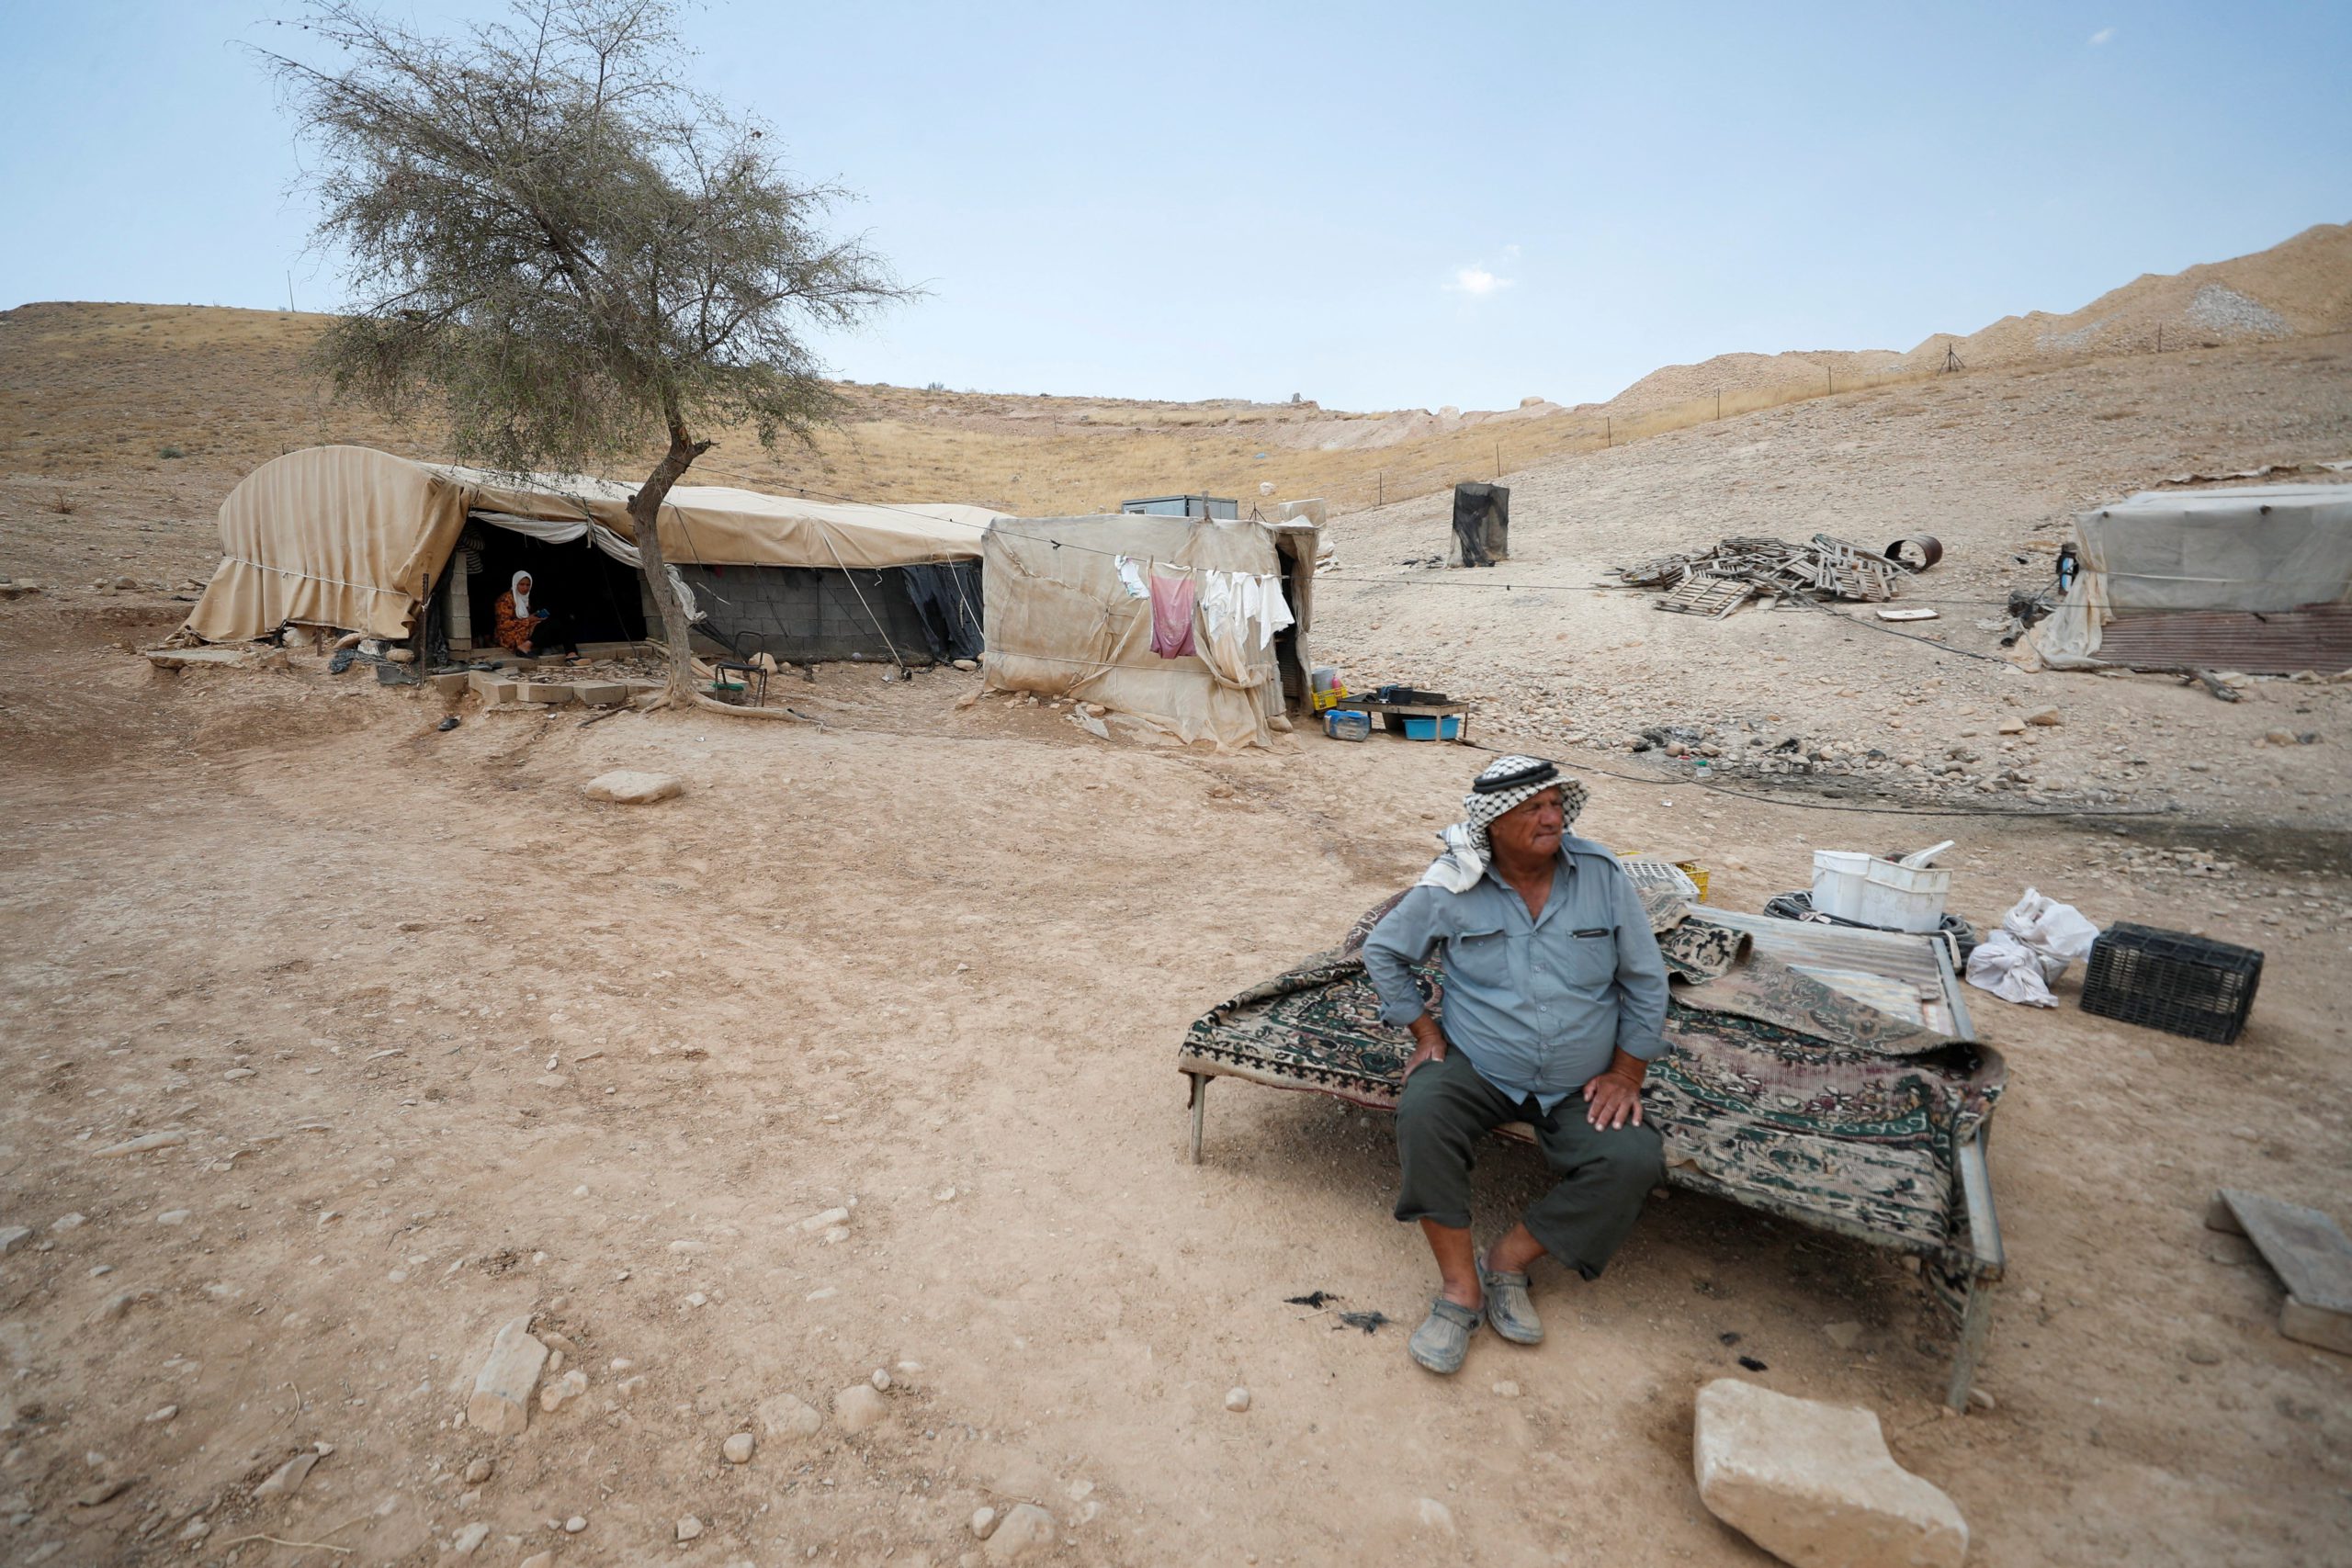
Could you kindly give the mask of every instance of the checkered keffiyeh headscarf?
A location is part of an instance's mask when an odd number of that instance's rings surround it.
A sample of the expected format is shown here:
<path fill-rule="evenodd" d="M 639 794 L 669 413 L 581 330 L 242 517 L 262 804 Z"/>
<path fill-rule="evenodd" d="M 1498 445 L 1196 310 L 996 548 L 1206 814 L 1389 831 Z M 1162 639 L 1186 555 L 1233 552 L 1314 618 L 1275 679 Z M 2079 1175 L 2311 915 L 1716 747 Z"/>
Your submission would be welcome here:
<path fill-rule="evenodd" d="M 1589 791 L 1581 783 L 1563 776 L 1554 762 L 1523 755 L 1501 756 L 1481 772 L 1464 801 L 1464 819 L 1439 832 L 1446 852 L 1422 875 L 1420 882 L 1460 893 L 1476 885 L 1492 854 L 1488 829 L 1495 819 L 1546 790 L 1558 789 L 1564 814 L 1564 829 L 1574 822 L 1588 800 Z"/>

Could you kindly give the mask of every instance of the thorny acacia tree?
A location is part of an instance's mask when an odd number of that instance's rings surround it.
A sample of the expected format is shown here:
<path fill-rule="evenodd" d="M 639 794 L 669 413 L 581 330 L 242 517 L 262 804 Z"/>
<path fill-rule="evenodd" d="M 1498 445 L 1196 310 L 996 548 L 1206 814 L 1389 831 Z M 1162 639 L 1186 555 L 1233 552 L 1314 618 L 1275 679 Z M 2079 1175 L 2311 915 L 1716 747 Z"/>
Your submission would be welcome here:
<path fill-rule="evenodd" d="M 685 62 L 672 0 L 517 0 L 508 20 L 447 38 L 420 36 L 354 0 L 315 0 L 301 26 L 342 56 L 334 68 L 265 51 L 317 163 L 308 179 L 322 202 L 313 243 L 345 257 L 354 301 L 317 351 L 337 392 L 405 417 L 425 409 L 444 415 L 458 459 L 510 474 L 595 472 L 666 437 L 666 447 L 628 504 L 646 582 L 660 615 L 674 689 L 689 682 L 686 615 L 669 579 L 655 524 L 665 495 L 724 426 L 747 425 L 770 448 L 784 434 L 805 440 L 838 406 L 803 338 L 810 328 L 850 325 L 910 295 L 860 240 L 828 237 L 819 220 L 844 191 L 788 177 L 761 126 L 679 85 Z"/>

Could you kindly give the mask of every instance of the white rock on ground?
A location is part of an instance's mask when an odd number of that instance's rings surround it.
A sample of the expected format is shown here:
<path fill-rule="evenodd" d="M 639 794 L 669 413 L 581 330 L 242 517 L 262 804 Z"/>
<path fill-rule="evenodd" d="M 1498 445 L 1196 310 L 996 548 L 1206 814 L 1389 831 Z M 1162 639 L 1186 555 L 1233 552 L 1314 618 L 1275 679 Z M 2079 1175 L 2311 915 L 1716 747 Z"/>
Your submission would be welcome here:
<path fill-rule="evenodd" d="M 541 1390 L 539 1395 L 540 1407 L 545 1412 L 553 1413 L 560 1409 L 563 1404 L 585 1393 L 589 1382 L 582 1371 L 573 1369 Z"/>
<path fill-rule="evenodd" d="M 547 1347 L 528 1332 L 530 1319 L 527 1314 L 503 1325 L 495 1337 L 490 1354 L 478 1372 L 467 1410 L 468 1425 L 492 1437 L 521 1433 L 528 1423 L 528 1404 L 548 1354 Z"/>
<path fill-rule="evenodd" d="M 6 1255 L 32 1235 L 30 1227 L 20 1225 L 0 1227 L 0 1255 Z"/>
<path fill-rule="evenodd" d="M 993 1507 L 984 1506 L 976 1510 L 970 1519 L 970 1529 L 976 1538 L 985 1540 L 993 1530 L 997 1520 L 997 1512 Z"/>
<path fill-rule="evenodd" d="M 675 1540 L 680 1542 L 689 1541 L 698 1538 L 703 1533 L 704 1525 L 696 1516 L 687 1515 L 679 1518 L 675 1525 Z"/>
<path fill-rule="evenodd" d="M 1942 1491 L 1897 1464 L 1887 1449 L 1876 1415 L 1869 1411 L 1788 1396 L 1737 1379 L 1721 1379 L 1705 1385 L 1697 1398 L 1693 1466 L 1702 1499 L 1712 1513 L 1795 1568 L 1958 1568 L 1966 1552 L 1968 1530 L 1956 1506 Z"/>
<path fill-rule="evenodd" d="M 684 781 L 674 775 L 631 770 L 616 770 L 597 776 L 583 786 L 583 792 L 589 799 L 622 804 L 646 804 L 673 797 L 683 794 Z"/>
<path fill-rule="evenodd" d="M 1224 1398 L 1225 1408 L 1232 1412 L 1239 1413 L 1249 1411 L 1252 1398 L 1248 1388 L 1237 1385 L 1227 1391 Z"/>
<path fill-rule="evenodd" d="M 786 1439 L 814 1435 L 822 1427 L 822 1417 L 818 1411 L 791 1393 L 778 1393 L 762 1401 L 755 1406 L 754 1415 L 767 1438 Z"/>
<path fill-rule="evenodd" d="M 1418 1500 L 1417 1511 L 1419 1524 L 1422 1528 L 1442 1535 L 1453 1536 L 1456 1529 L 1450 1508 L 1444 1504 L 1433 1498 L 1424 1497 Z"/>
<path fill-rule="evenodd" d="M 860 1383 L 841 1391 L 831 1400 L 835 1422 L 846 1432 L 856 1433 L 867 1430 L 884 1419 L 888 1413 L 888 1404 L 882 1394 L 868 1383 Z"/>
<path fill-rule="evenodd" d="M 463 1557 L 474 1554 L 490 1535 L 490 1525 L 478 1521 L 469 1524 L 459 1530 L 452 1542 L 451 1551 L 453 1555 Z"/>
<path fill-rule="evenodd" d="M 987 1540 L 982 1551 L 989 1562 L 1011 1562 L 1051 1548 L 1055 1536 L 1055 1520 L 1047 1511 L 1035 1504 L 1022 1503 L 1007 1511 Z"/>
<path fill-rule="evenodd" d="M 256 1499 L 267 1496 L 290 1495 L 299 1490 L 322 1456 L 316 1450 L 305 1450 L 284 1462 L 273 1473 L 255 1487 L 254 1495 Z"/>
<path fill-rule="evenodd" d="M 722 1444 L 722 1457 L 728 1463 L 739 1465 L 747 1463 L 752 1456 L 755 1449 L 755 1438 L 752 1433 L 745 1431 L 730 1435 Z"/>

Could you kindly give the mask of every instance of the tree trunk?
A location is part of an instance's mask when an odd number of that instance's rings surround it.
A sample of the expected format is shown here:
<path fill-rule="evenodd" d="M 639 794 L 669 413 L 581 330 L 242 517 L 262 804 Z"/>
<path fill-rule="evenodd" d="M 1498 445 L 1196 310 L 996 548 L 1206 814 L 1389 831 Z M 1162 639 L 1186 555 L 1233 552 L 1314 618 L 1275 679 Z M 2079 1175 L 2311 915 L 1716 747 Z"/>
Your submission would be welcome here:
<path fill-rule="evenodd" d="M 690 440 L 682 422 L 671 421 L 669 450 L 628 503 L 644 580 L 660 622 L 660 635 L 668 656 L 671 692 L 673 698 L 683 700 L 695 686 L 689 643 L 690 621 L 670 578 L 658 536 L 657 524 L 661 507 L 673 484 L 711 444 Z"/>

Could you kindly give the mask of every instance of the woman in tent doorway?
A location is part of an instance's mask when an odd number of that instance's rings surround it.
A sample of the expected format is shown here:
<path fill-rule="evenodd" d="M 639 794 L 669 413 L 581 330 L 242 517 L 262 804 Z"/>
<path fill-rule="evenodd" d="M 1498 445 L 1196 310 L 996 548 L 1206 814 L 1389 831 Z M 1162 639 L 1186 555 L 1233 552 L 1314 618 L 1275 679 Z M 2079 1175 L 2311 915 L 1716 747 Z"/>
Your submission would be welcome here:
<path fill-rule="evenodd" d="M 550 652 L 565 646 L 557 617 L 545 607 L 534 608 L 532 602 L 533 579 L 528 571 L 516 571 L 513 576 L 509 592 L 500 594 L 494 604 L 495 639 L 502 646 L 525 656 Z"/>

